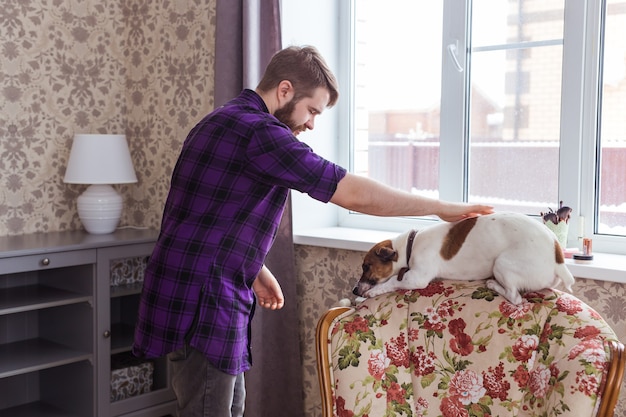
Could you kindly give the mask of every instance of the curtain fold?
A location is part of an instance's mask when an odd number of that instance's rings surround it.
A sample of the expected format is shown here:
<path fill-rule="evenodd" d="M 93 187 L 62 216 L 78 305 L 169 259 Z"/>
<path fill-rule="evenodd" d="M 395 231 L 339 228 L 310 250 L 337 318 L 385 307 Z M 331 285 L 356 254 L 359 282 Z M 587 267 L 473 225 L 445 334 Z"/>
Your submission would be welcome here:
<path fill-rule="evenodd" d="M 257 308 L 252 325 L 252 368 L 246 375 L 247 398 L 245 417 L 299 416 L 304 414 L 302 368 L 299 338 L 299 327 L 291 215 L 291 199 L 289 199 L 273 246 L 266 260 L 266 264 L 280 282 L 286 301 L 283 310 L 273 311 Z M 271 56 L 281 48 L 280 11 L 280 0 L 217 0 L 216 8 L 215 65 L 215 107 L 219 106 L 239 94 L 243 88 L 255 88 Z"/>

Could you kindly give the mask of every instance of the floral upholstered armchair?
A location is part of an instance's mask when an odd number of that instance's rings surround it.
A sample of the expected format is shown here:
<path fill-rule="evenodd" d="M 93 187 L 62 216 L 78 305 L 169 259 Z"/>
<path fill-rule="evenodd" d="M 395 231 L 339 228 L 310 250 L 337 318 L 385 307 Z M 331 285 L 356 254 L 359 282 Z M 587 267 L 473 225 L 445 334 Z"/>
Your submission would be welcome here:
<path fill-rule="evenodd" d="M 317 329 L 317 358 L 324 417 L 372 417 L 413 416 L 451 417 L 524 416 L 612 416 L 623 376 L 626 358 L 623 346 L 607 323 L 591 308 L 572 295 L 551 289 L 525 294 L 523 304 L 513 305 L 487 288 L 484 281 L 434 281 L 425 289 L 390 293 L 366 300 L 354 307 L 340 307 L 329 310 L 320 320 Z"/>

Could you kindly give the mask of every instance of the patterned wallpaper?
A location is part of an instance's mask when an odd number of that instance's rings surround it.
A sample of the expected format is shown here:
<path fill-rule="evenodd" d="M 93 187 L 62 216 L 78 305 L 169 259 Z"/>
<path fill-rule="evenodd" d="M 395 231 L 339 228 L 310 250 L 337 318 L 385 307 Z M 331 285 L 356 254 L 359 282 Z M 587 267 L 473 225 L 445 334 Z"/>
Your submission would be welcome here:
<path fill-rule="evenodd" d="M 123 193 L 125 204 L 121 225 L 158 227 L 171 172 L 183 140 L 189 130 L 213 105 L 213 81 L 215 0 L 122 0 L 111 2 L 99 0 L 22 0 L 3 2 L 0 12 L 0 236 L 81 228 L 74 201 L 87 186 L 63 184 L 63 177 L 74 133 L 95 133 L 126 134 L 139 183 L 115 187 Z"/>
<path fill-rule="evenodd" d="M 361 273 L 362 252 L 300 245 L 296 245 L 295 255 L 298 278 L 297 288 L 301 325 L 301 339 L 305 396 L 305 416 L 310 417 L 321 417 L 319 386 L 317 380 L 314 338 L 317 321 L 326 310 L 333 306 L 342 298 L 352 298 L 352 288 Z M 626 344 L 626 285 L 608 282 L 584 279 L 578 279 L 574 287 L 574 294 L 593 308 L 611 325 L 622 342 Z M 614 417 L 626 417 L 626 381 L 622 386 L 619 402 Z"/>

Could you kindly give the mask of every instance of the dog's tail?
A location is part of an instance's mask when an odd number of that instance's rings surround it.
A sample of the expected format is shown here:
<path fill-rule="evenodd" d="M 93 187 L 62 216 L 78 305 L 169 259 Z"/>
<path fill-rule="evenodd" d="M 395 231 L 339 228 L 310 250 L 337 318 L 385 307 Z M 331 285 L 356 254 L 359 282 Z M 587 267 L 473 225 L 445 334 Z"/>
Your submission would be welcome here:
<path fill-rule="evenodd" d="M 567 267 L 565 263 L 557 263 L 555 267 L 555 276 L 564 286 L 567 291 L 571 293 L 572 291 L 572 287 L 575 283 L 575 279 Z"/>

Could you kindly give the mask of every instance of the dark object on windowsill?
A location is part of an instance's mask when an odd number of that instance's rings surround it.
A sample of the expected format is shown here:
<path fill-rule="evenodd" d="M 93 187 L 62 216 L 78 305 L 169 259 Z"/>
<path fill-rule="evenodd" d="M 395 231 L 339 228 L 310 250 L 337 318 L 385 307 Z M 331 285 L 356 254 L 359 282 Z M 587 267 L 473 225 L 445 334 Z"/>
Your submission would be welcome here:
<path fill-rule="evenodd" d="M 561 222 L 568 223 L 571 216 L 572 208 L 563 205 L 563 201 L 559 201 L 559 209 L 555 212 L 553 209 L 549 208 L 549 212 L 541 212 L 540 215 L 542 216 L 544 223 L 551 222 L 557 225 Z"/>
<path fill-rule="evenodd" d="M 574 261 L 580 263 L 590 263 L 593 259 L 593 255 L 589 254 L 585 255 L 586 254 L 574 254 L 573 257 Z"/>

